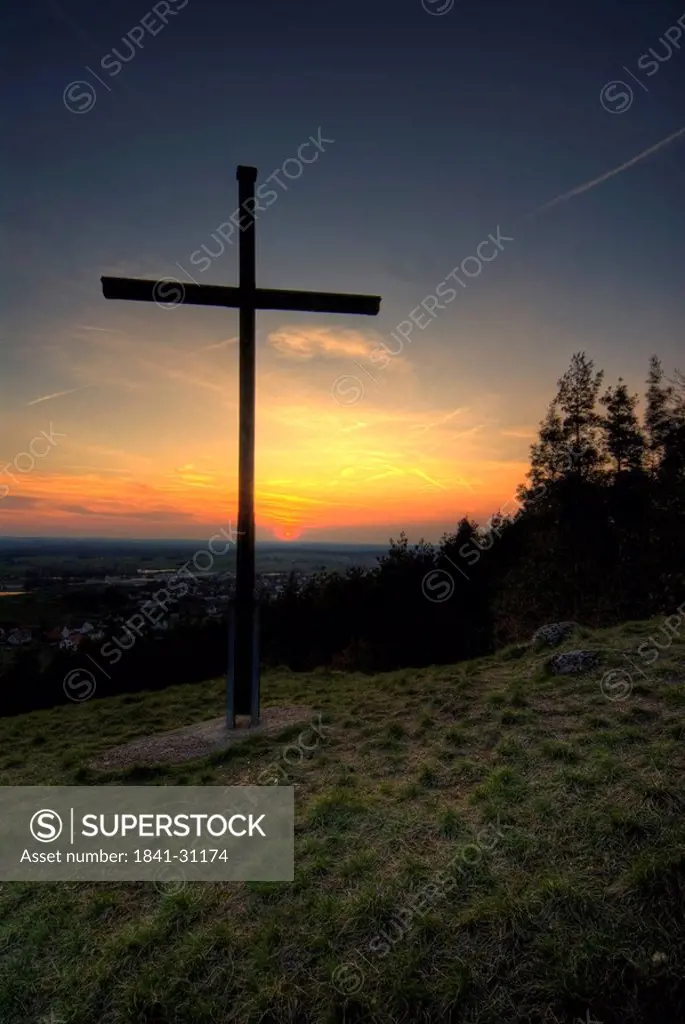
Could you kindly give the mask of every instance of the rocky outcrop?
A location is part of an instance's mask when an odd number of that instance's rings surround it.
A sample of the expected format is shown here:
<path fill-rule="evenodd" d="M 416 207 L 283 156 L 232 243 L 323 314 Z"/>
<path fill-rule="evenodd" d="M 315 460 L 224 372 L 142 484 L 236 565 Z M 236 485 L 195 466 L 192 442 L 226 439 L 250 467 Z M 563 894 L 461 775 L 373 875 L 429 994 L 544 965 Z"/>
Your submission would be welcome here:
<path fill-rule="evenodd" d="M 577 629 L 578 623 L 567 621 L 544 625 L 537 630 L 533 635 L 531 642 L 535 647 L 556 647 Z"/>
<path fill-rule="evenodd" d="M 600 659 L 598 652 L 582 650 L 575 650 L 554 655 L 548 659 L 547 666 L 554 675 L 560 675 L 579 674 L 594 669 L 599 663 Z"/>

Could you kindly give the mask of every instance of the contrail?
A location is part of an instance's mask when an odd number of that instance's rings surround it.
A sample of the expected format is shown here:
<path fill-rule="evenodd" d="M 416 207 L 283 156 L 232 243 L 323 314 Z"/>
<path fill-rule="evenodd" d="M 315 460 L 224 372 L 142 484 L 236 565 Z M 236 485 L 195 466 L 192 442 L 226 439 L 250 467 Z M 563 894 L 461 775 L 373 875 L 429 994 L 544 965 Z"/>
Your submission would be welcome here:
<path fill-rule="evenodd" d="M 83 390 L 92 385 L 88 385 L 76 388 L 58 392 L 46 395 L 33 400 L 27 403 L 27 406 L 31 406 L 51 399 L 64 396 Z"/>
<path fill-rule="evenodd" d="M 685 135 L 685 126 L 616 167 L 596 178 L 577 186 L 542 205 L 535 212 L 525 219 L 529 220 L 574 197 L 590 190 L 642 161 L 654 153 L 664 148 L 680 137 Z"/>

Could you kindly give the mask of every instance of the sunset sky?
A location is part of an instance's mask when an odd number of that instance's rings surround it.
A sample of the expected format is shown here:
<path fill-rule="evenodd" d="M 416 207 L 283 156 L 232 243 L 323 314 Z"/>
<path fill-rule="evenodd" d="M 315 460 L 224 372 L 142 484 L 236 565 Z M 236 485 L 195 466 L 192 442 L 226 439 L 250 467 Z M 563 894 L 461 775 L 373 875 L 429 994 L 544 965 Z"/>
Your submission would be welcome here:
<path fill-rule="evenodd" d="M 105 301 L 99 275 L 193 278 L 200 283 L 237 284 L 237 248 L 215 234 L 237 208 L 236 164 L 257 165 L 260 184 L 277 171 L 276 198 L 257 218 L 258 282 L 264 286 L 381 294 L 379 318 L 269 312 L 258 314 L 257 538 L 381 543 L 405 528 L 411 540 L 436 539 L 465 513 L 483 519 L 511 497 L 527 471 L 530 444 L 574 350 L 585 349 L 612 381 L 620 374 L 641 393 L 650 353 L 658 352 L 668 370 L 685 365 L 685 204 L 685 16 L 679 48 L 659 40 L 684 14 L 675 4 L 657 2 L 628 18 L 620 0 L 584 0 L 574 5 L 451 0 L 230 0 L 127 0 L 99 5 L 83 0 L 31 0 L 7 12 L 4 139 L 11 139 L 2 168 L 4 243 L 0 401 L 0 531 L 2 535 L 203 538 L 237 520 L 237 311 Z M 294 180 L 280 169 L 318 134 L 326 141 Z M 398 355 L 379 361 L 378 346 L 400 347 L 391 334 L 413 311 L 419 320 Z M 458 293 L 431 317 L 420 304 L 441 284 Z"/>

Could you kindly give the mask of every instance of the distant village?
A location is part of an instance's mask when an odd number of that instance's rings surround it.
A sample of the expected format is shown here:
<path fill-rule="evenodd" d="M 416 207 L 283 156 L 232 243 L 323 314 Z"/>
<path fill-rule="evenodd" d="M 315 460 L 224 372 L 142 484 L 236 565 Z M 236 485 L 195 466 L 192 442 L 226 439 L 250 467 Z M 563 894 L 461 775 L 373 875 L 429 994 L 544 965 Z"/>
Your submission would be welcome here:
<path fill-rule="evenodd" d="M 43 586 L 32 591 L 35 596 L 48 589 L 54 593 L 58 587 L 64 595 L 76 590 L 82 593 L 92 587 L 94 612 L 80 621 L 76 613 L 64 611 L 61 622 L 53 623 L 47 630 L 38 624 L 26 626 L 12 620 L 11 613 L 3 617 L 3 603 L 0 599 L 0 647 L 7 649 L 35 646 L 75 651 L 86 641 L 97 643 L 116 633 L 121 633 L 133 616 L 150 615 L 149 606 L 157 604 L 157 621 L 147 623 L 151 634 L 161 639 L 166 631 L 179 625 L 192 624 L 225 616 L 235 590 L 235 573 L 214 572 L 184 580 L 183 596 L 174 597 L 173 589 L 164 597 L 164 582 L 176 574 L 175 570 L 138 569 L 135 576 L 109 576 L 80 579 L 50 576 L 44 579 Z M 260 596 L 275 597 L 281 593 L 292 575 L 301 583 L 308 574 L 289 571 L 257 574 L 257 589 Z M 121 595 L 114 612 L 105 609 L 108 590 Z M 23 591 L 4 591 L 6 597 L 19 596 Z"/>

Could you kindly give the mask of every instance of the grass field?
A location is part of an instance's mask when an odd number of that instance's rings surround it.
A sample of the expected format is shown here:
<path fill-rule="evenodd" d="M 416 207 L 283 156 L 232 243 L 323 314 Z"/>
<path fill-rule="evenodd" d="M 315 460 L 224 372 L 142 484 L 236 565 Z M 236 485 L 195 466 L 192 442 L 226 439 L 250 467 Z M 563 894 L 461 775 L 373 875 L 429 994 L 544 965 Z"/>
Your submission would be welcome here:
<path fill-rule="evenodd" d="M 677 637 L 651 666 L 636 650 L 652 634 L 667 646 L 655 620 L 582 635 L 561 646 L 602 649 L 605 662 L 593 676 L 553 678 L 544 671 L 545 655 L 519 647 L 461 666 L 401 671 L 373 678 L 325 673 L 268 675 L 263 682 L 264 705 L 306 705 L 320 711 L 320 740 L 302 761 L 291 755 L 290 779 L 296 787 L 295 882 L 291 883 L 200 883 L 156 888 L 152 883 L 5 884 L 0 887 L 0 1021 L 4 1024 L 144 1024 L 190 1024 L 375 1021 L 379 1024 L 460 1021 L 497 1024 L 513 1021 L 619 1024 L 685 1020 L 685 642 Z M 221 681 L 40 712 L 0 722 L 0 784 L 88 784 L 104 781 L 86 766 L 90 757 L 132 737 L 192 723 L 222 713 Z M 299 726 L 276 738 L 254 737 L 229 753 L 171 768 L 135 768 L 103 777 L 108 784 L 250 784 L 298 738 Z M 632 672 L 632 693 L 615 675 L 600 683 L 607 670 Z"/>

